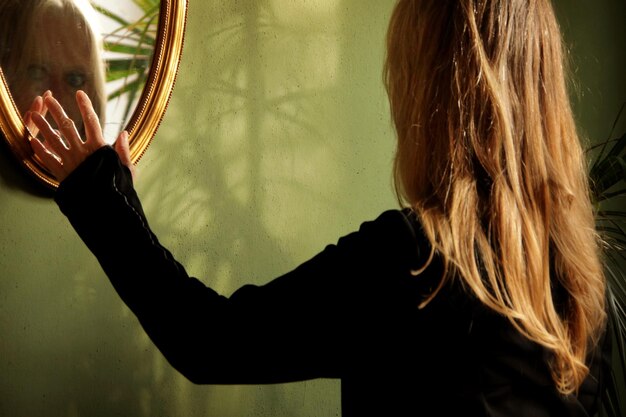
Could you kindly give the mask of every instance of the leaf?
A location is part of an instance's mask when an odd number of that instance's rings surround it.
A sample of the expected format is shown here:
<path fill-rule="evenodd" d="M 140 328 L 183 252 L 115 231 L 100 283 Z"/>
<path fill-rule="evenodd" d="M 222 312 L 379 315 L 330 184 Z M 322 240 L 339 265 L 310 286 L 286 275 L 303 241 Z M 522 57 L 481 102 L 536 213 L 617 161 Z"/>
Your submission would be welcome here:
<path fill-rule="evenodd" d="M 153 45 L 148 44 L 147 47 L 142 48 L 137 45 L 129 45 L 121 43 L 106 43 L 104 48 L 108 51 L 118 53 L 120 54 L 135 55 L 152 56 L 153 50 Z"/>
<path fill-rule="evenodd" d="M 139 79 L 135 79 L 125 84 L 117 89 L 112 91 L 108 96 L 108 100 L 110 101 L 121 96 L 121 95 L 133 92 L 141 88 L 143 88 L 143 84 L 139 85 Z"/>
<path fill-rule="evenodd" d="M 596 213 L 596 216 L 602 220 L 613 217 L 618 217 L 626 219 L 626 211 L 621 211 L 601 210 Z"/>
<path fill-rule="evenodd" d="M 112 59 L 107 61 L 108 65 L 107 70 L 111 72 L 127 71 L 128 72 L 146 71 L 150 66 L 150 59 L 145 57 L 136 60 L 132 59 Z"/>
<path fill-rule="evenodd" d="M 595 169 L 590 174 L 591 179 L 597 194 L 601 196 L 607 192 L 611 188 L 620 182 L 626 180 L 626 158 L 622 155 L 620 155 L 609 153 L 602 161 L 597 164 Z"/>
<path fill-rule="evenodd" d="M 605 150 L 609 143 L 615 141 L 610 139 L 613 134 L 618 123 L 623 113 L 626 108 L 626 100 L 622 105 L 613 123 L 611 130 L 609 134 L 609 138 L 605 141 L 593 146 L 586 151 L 594 150 L 595 148 L 601 146 L 602 150 L 596 159 L 596 163 L 602 159 L 603 159 L 603 155 Z M 595 166 L 595 162 L 593 167 L 592 165 L 591 171 Z"/>

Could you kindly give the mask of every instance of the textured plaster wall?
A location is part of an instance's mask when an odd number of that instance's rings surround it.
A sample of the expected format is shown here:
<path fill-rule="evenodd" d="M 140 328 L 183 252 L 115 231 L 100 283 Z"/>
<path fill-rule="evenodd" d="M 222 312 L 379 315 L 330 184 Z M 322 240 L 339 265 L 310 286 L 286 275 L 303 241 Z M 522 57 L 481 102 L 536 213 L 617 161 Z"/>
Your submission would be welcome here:
<path fill-rule="evenodd" d="M 262 283 L 290 269 L 384 209 L 395 206 L 390 177 L 393 139 L 381 77 L 384 34 L 393 0 L 240 0 L 236 1 L 192 0 L 189 8 L 187 38 L 179 77 L 165 119 L 139 167 L 138 191 L 151 224 L 160 239 L 194 275 L 226 295 L 245 283 Z M 135 319 L 117 297 L 99 267 L 53 204 L 14 166 L 5 146 L 0 147 L 0 417 L 78 416 L 101 417 L 121 416 L 216 417 L 241 416 L 335 416 L 339 414 L 339 383 L 325 380 L 274 386 L 194 386 L 172 370 L 147 339 Z M 574 0 L 557 2 L 571 48 L 580 93 L 575 99 L 583 130 L 593 137 L 605 137 L 621 102 L 626 99 L 624 72 L 624 1 L 579 2 Z"/>

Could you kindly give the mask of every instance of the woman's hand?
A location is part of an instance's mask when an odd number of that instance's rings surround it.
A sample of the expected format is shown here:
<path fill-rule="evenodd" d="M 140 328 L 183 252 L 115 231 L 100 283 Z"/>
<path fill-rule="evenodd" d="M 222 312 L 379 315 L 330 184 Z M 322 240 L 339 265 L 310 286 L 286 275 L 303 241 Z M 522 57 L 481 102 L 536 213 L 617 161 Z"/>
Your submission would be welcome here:
<path fill-rule="evenodd" d="M 83 91 L 77 91 L 76 100 L 83 120 L 86 138 L 82 141 L 73 121 L 69 118 L 59 103 L 51 94 L 36 98 L 31 108 L 37 111 L 31 111 L 27 117 L 39 131 L 45 140 L 43 142 L 36 138 L 31 140 L 31 147 L 46 168 L 61 182 L 72 172 L 90 155 L 98 149 L 106 145 L 97 115 L 88 96 Z M 127 166 L 134 175 L 134 168 L 130 159 L 128 143 L 128 135 L 127 131 L 122 131 L 116 140 L 115 148 L 123 164 Z M 46 109 L 50 112 L 59 129 L 55 131 L 44 118 Z"/>

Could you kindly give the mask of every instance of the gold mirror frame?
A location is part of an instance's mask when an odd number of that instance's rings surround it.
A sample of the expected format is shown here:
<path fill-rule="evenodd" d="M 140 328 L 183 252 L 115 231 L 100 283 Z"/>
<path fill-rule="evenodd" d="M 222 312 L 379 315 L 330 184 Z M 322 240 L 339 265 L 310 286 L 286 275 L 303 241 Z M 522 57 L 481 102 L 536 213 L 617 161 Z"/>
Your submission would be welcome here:
<path fill-rule="evenodd" d="M 157 41 L 151 65 L 150 73 L 137 106 L 126 128 L 129 133 L 131 161 L 136 164 L 143 155 L 155 134 L 167 107 L 176 77 L 182 51 L 186 22 L 187 0 L 161 0 Z M 57 188 L 59 183 L 49 172 L 42 167 L 33 154 L 29 142 L 33 139 L 16 107 L 0 67 L 0 128 L 10 149 L 21 164 L 42 183 L 51 188 Z"/>

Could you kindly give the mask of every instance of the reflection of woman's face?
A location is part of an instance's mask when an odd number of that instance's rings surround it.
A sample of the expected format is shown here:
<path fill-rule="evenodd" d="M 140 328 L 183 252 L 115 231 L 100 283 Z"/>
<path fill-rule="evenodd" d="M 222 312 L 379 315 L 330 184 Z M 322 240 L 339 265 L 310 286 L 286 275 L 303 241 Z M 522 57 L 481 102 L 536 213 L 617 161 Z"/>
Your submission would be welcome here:
<path fill-rule="evenodd" d="M 13 97 L 19 110 L 23 114 L 30 106 L 34 98 L 48 90 L 52 91 L 54 97 L 61 103 L 69 117 L 75 121 L 79 132 L 83 133 L 82 120 L 75 102 L 75 92 L 80 89 L 92 95 L 94 88 L 93 71 L 91 59 L 92 53 L 91 48 L 92 42 L 81 18 L 59 7 L 49 7 L 33 20 L 32 33 L 28 35 L 24 47 L 24 59 L 21 70 L 16 76 L 20 78 L 11 87 Z"/>

